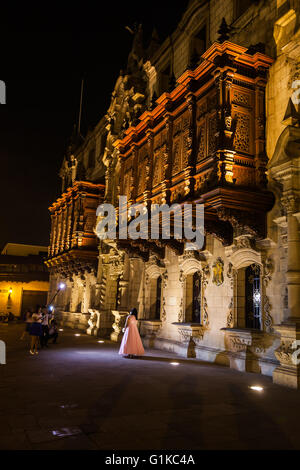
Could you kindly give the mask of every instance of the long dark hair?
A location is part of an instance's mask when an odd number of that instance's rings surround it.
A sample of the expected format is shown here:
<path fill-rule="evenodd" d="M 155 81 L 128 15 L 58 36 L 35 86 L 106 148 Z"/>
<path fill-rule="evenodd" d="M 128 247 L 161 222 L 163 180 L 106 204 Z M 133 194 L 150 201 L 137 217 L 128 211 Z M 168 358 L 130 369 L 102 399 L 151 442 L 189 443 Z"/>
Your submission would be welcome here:
<path fill-rule="evenodd" d="M 138 314 L 137 310 L 138 309 L 134 308 L 132 310 L 131 308 L 130 314 L 135 316 L 137 320 Z"/>

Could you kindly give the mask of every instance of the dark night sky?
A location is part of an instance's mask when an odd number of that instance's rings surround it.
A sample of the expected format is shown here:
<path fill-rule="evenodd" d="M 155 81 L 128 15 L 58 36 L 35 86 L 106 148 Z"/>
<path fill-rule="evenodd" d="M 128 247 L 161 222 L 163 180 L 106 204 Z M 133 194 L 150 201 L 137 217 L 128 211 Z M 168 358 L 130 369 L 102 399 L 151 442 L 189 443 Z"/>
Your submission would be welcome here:
<path fill-rule="evenodd" d="M 0 27 L 1 49 L 1 79 L 6 82 L 7 104 L 0 106 L 0 156 L 1 160 L 0 187 L 0 247 L 8 241 L 48 245 L 49 223 L 48 206 L 58 197 L 60 185 L 58 173 L 67 141 L 78 114 L 81 79 L 85 79 L 83 118 L 83 129 L 96 124 L 108 107 L 112 90 L 120 69 L 124 67 L 131 47 L 132 37 L 125 29 L 126 24 L 132 27 L 135 22 L 143 23 L 146 37 L 155 25 L 162 40 L 176 27 L 188 0 L 114 1 L 103 2 L 99 0 L 74 3 L 52 1 L 48 2 L 10 2 L 8 6 L 1 5 Z"/>

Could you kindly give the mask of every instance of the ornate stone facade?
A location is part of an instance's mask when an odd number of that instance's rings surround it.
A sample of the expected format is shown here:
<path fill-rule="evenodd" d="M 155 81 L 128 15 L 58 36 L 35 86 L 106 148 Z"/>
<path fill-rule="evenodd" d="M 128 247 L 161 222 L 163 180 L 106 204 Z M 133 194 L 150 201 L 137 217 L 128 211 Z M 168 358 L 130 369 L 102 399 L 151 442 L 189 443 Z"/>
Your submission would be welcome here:
<path fill-rule="evenodd" d="M 300 276 L 299 205 L 300 188 L 299 105 L 291 104 L 292 84 L 297 77 L 300 42 L 298 1 L 262 0 L 238 9 L 236 0 L 223 0 L 221 10 L 216 0 L 210 2 L 192 0 L 172 36 L 173 51 L 167 41 L 143 50 L 141 26 L 136 29 L 127 67 L 118 78 L 107 114 L 79 147 L 73 146 L 64 160 L 61 172 L 65 192 L 70 195 L 82 174 L 92 183 L 105 185 L 103 200 L 117 206 L 118 196 L 126 194 L 129 206 L 138 203 L 149 209 L 152 204 L 193 202 L 205 204 L 205 244 L 202 250 L 190 251 L 185 239 L 153 240 L 101 240 L 94 252 L 95 270 L 87 271 L 78 265 L 87 261 L 77 253 L 72 257 L 72 242 L 84 240 L 82 223 L 91 231 L 96 224 L 95 215 L 84 216 L 78 202 L 71 210 L 66 202 L 57 201 L 48 262 L 53 269 L 51 280 L 54 290 L 58 280 L 67 279 L 68 291 L 64 298 L 58 298 L 57 308 L 71 325 L 70 312 L 84 317 L 88 333 L 109 337 L 115 341 L 120 339 L 126 313 L 134 306 L 138 308 L 140 331 L 146 345 L 173 351 L 183 355 L 225 364 L 238 369 L 272 375 L 277 383 L 299 387 L 299 367 L 292 363 L 292 343 L 299 335 Z M 223 15 L 229 27 L 226 41 L 217 34 Z M 194 46 L 196 37 L 201 37 L 201 51 L 196 61 Z M 92 143 L 96 142 L 96 164 L 90 169 Z M 177 82 L 166 86 L 166 79 L 174 76 Z M 70 235 L 74 224 L 78 227 L 75 238 Z M 81 317 L 73 325 L 85 324 Z M 171 77 L 164 77 L 169 65 Z"/>

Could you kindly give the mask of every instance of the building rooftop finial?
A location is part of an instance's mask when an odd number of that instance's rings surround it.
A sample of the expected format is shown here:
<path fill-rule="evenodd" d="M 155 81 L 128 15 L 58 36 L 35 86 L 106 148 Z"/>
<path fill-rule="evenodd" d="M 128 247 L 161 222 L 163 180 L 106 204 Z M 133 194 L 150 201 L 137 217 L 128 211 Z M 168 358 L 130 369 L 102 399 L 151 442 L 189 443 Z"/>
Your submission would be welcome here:
<path fill-rule="evenodd" d="M 218 38 L 218 42 L 223 43 L 224 41 L 229 40 L 229 35 L 230 29 L 226 22 L 225 18 L 223 16 L 222 21 L 220 27 L 218 31 L 219 36 Z"/>

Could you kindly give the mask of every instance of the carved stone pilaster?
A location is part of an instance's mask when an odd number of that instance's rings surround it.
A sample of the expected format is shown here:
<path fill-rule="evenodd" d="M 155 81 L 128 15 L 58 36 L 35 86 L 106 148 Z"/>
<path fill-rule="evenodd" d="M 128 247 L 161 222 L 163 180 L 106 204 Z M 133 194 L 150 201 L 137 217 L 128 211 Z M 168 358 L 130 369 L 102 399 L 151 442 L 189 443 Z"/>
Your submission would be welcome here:
<path fill-rule="evenodd" d="M 270 348 L 274 342 L 275 336 L 258 330 L 231 328 L 226 327 L 221 329 L 225 334 L 225 346 L 230 362 L 230 367 L 242 371 L 255 372 L 259 372 L 260 370 L 259 362 L 261 355 L 265 354 L 266 350 Z"/>
<path fill-rule="evenodd" d="M 203 305 L 202 306 L 202 324 L 206 329 L 209 328 L 210 322 L 209 323 L 209 318 L 207 300 L 205 294 L 205 293 L 208 283 L 210 275 L 210 271 L 209 266 L 208 264 L 204 264 L 202 268 L 202 289 L 203 293 L 202 300 Z"/>
<path fill-rule="evenodd" d="M 286 322 L 275 326 L 276 331 L 281 335 L 281 344 L 274 353 L 280 364 L 273 372 L 273 381 L 278 384 L 287 386 L 291 388 L 300 388 L 300 367 L 297 350 L 299 350 L 300 340 L 300 322 Z"/>
<path fill-rule="evenodd" d="M 100 328 L 100 321 L 101 313 L 97 310 L 93 309 L 89 309 L 88 312 L 90 314 L 90 318 L 88 320 L 88 324 L 89 326 L 86 331 L 87 334 L 93 336 L 97 336 Z"/>
<path fill-rule="evenodd" d="M 124 328 L 125 324 L 126 318 L 129 314 L 129 312 L 112 310 L 112 314 L 114 317 L 114 322 L 112 326 L 113 330 L 113 331 L 110 336 L 111 341 L 118 342 L 122 338 L 123 334 L 122 329 Z"/>
<path fill-rule="evenodd" d="M 263 293 L 262 298 L 263 316 L 263 320 L 264 330 L 269 333 L 271 333 L 274 331 L 273 324 L 273 319 L 271 313 L 271 304 L 269 298 L 265 292 L 268 285 L 271 280 L 274 267 L 273 265 L 273 261 L 269 256 L 263 261 L 262 280 L 262 287 Z"/>
<path fill-rule="evenodd" d="M 183 299 L 182 297 L 181 299 L 178 312 L 178 322 L 181 323 L 184 321 L 184 310 L 183 312 L 184 308 Z"/>
<path fill-rule="evenodd" d="M 113 164 L 113 160 L 112 156 L 108 153 L 107 152 L 105 160 L 104 158 L 104 163 L 106 167 L 105 176 L 105 190 L 104 201 L 107 202 L 111 202 L 112 196 L 112 184 Z"/>
<path fill-rule="evenodd" d="M 190 323 L 175 322 L 173 325 L 177 326 L 179 335 L 180 337 L 180 341 L 185 345 L 187 357 L 196 357 L 195 350 L 195 346 L 203 340 L 205 329 L 202 325 Z"/>
<path fill-rule="evenodd" d="M 161 320 L 163 323 L 166 322 L 167 315 L 166 314 L 166 300 L 164 296 L 162 302 Z"/>
<path fill-rule="evenodd" d="M 235 297 L 235 288 L 237 272 L 234 268 L 232 263 L 229 263 L 226 275 L 230 282 L 230 286 L 232 294 L 232 296 L 229 304 L 228 307 L 227 319 L 226 324 L 227 328 L 232 328 L 237 325 L 236 324 L 235 307 L 234 301 Z"/>
<path fill-rule="evenodd" d="M 168 272 L 166 269 L 162 274 L 163 288 L 165 289 L 167 287 L 168 283 Z"/>
<path fill-rule="evenodd" d="M 155 340 L 162 327 L 162 321 L 160 320 L 140 320 L 141 330 L 144 333 L 145 339 L 148 343 L 148 347 L 153 348 L 154 346 Z"/>
<path fill-rule="evenodd" d="M 232 298 L 228 307 L 227 322 L 227 328 L 233 328 L 235 325 L 234 306 L 234 299 Z"/>

